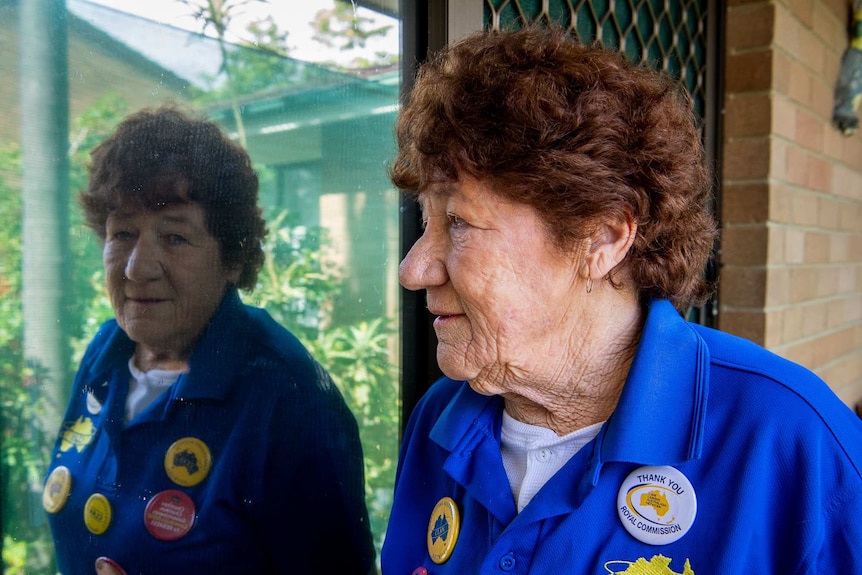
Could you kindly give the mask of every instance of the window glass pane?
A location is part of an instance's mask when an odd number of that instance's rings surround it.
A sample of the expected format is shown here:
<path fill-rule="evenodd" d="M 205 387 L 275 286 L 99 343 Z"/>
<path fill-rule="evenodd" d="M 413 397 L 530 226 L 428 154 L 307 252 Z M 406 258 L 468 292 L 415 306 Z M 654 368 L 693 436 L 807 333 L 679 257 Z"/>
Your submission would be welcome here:
<path fill-rule="evenodd" d="M 89 153 L 130 112 L 171 102 L 211 118 L 250 153 L 260 180 L 260 203 L 267 221 L 266 261 L 253 293 L 240 293 L 245 303 L 262 307 L 296 335 L 329 372 L 358 421 L 365 459 L 366 500 L 378 552 L 387 523 L 399 441 L 398 195 L 388 183 L 386 167 L 394 152 L 393 127 L 399 93 L 399 22 L 394 1 L 350 2 L 311 0 L 296 2 L 171 0 L 0 0 L 0 93 L 5 112 L 0 117 L 0 406 L 2 410 L 2 512 L 4 573 L 53 573 L 53 550 L 42 500 L 44 476 L 81 356 L 102 323 L 114 316 L 105 293 L 100 241 L 84 224 L 75 198 L 86 184 Z"/>

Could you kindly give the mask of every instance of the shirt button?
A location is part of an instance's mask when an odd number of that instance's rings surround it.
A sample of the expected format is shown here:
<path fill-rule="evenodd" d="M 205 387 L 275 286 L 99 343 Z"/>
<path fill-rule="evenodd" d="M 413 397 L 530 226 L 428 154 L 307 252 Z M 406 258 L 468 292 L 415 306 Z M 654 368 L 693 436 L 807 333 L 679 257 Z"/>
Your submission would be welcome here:
<path fill-rule="evenodd" d="M 550 450 L 546 449 L 540 449 L 536 454 L 536 459 L 540 462 L 547 462 L 550 457 Z"/>
<path fill-rule="evenodd" d="M 499 566 L 501 570 L 507 572 L 511 571 L 515 568 L 516 562 L 514 554 L 510 552 L 500 558 L 499 562 Z"/>

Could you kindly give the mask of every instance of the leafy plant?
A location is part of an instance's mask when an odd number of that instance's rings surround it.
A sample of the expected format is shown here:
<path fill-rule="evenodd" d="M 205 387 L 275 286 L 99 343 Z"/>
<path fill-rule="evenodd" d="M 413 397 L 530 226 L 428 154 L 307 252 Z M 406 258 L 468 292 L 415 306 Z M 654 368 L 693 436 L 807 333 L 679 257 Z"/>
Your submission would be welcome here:
<path fill-rule="evenodd" d="M 263 307 L 278 321 L 296 335 L 329 372 L 358 421 L 365 459 L 366 485 L 366 498 L 378 550 L 388 521 L 397 457 L 397 435 L 400 407 L 397 370 L 391 359 L 393 343 L 397 334 L 385 317 L 348 325 L 334 324 L 331 320 L 335 299 L 340 290 L 341 273 L 328 257 L 328 240 L 324 230 L 305 227 L 292 222 L 288 211 L 281 211 L 270 218 L 272 231 L 265 247 L 266 262 L 251 302 Z"/>
<path fill-rule="evenodd" d="M 38 380 L 38 366 L 25 365 L 23 349 L 23 321 L 21 307 L 21 199 L 17 184 L 20 172 L 20 151 L 15 144 L 0 146 L 0 420 L 3 424 L 0 440 L 0 473 L 4 503 L 2 507 L 4 573 L 10 574 L 47 573 L 50 567 L 50 538 L 44 521 L 29 521 L 41 513 L 41 483 L 44 463 L 47 459 L 46 443 L 35 423 L 45 411 L 45 404 L 34 382 Z"/>
<path fill-rule="evenodd" d="M 396 432 L 398 428 L 400 407 L 397 373 L 389 357 L 389 346 L 395 333 L 383 317 L 371 321 L 349 326 L 338 326 L 323 332 L 318 340 L 308 343 L 313 354 L 324 362 L 335 382 L 344 394 L 348 404 L 359 422 L 365 460 L 366 484 L 366 499 L 378 549 L 382 546 L 382 537 L 387 525 L 391 505 L 397 454 Z"/>
<path fill-rule="evenodd" d="M 316 14 L 312 26 L 314 30 L 314 40 L 327 47 L 334 48 L 344 52 L 353 52 L 366 48 L 370 40 L 386 36 L 391 31 L 392 25 L 374 26 L 374 19 L 361 14 L 353 3 L 336 0 L 332 8 L 319 10 Z M 365 56 L 356 55 L 348 66 L 344 66 L 329 62 L 328 66 L 334 69 L 351 70 L 396 64 L 399 59 L 398 55 L 377 52 L 371 60 Z"/>

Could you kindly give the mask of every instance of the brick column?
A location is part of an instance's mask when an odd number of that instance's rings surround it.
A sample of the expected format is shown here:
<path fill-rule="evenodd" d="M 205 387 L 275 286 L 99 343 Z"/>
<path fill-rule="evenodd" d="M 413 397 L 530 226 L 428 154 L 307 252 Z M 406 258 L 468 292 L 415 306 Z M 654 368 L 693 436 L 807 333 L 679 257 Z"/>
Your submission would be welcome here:
<path fill-rule="evenodd" d="M 722 195 L 722 267 L 720 273 L 720 329 L 747 337 L 818 372 L 848 404 L 855 405 L 862 397 L 862 136 L 844 137 L 831 124 L 833 93 L 842 54 L 848 43 L 849 4 L 843 0 L 781 0 L 776 2 L 732 0 L 728 4 Z"/>

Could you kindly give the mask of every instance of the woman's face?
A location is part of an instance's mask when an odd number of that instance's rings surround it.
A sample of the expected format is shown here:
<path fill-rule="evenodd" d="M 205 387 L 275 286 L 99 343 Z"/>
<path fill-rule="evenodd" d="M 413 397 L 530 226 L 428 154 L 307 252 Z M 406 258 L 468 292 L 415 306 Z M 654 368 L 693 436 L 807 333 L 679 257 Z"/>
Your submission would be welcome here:
<path fill-rule="evenodd" d="M 547 375 L 564 362 L 573 341 L 579 334 L 580 303 L 586 293 L 585 284 L 576 271 L 583 258 L 575 253 L 563 253 L 553 242 L 538 213 L 527 205 L 509 203 L 476 180 L 463 179 L 459 182 L 419 196 L 425 230 L 402 262 L 399 275 L 401 284 L 409 290 L 426 289 L 428 310 L 435 316 L 434 326 L 438 340 L 437 357 L 441 370 L 450 378 L 468 380 L 476 391 L 487 394 L 522 393 L 518 381 L 530 385 L 529 381 L 539 374 Z"/>
<path fill-rule="evenodd" d="M 239 271 L 226 269 L 222 263 L 219 243 L 206 229 L 204 208 L 197 203 L 177 203 L 156 211 L 138 210 L 113 212 L 107 219 L 103 259 L 109 296 L 119 325 L 137 345 L 137 354 L 148 352 L 167 359 L 186 360 L 190 354 L 195 342 L 220 304 L 228 284 L 238 281 Z"/>

